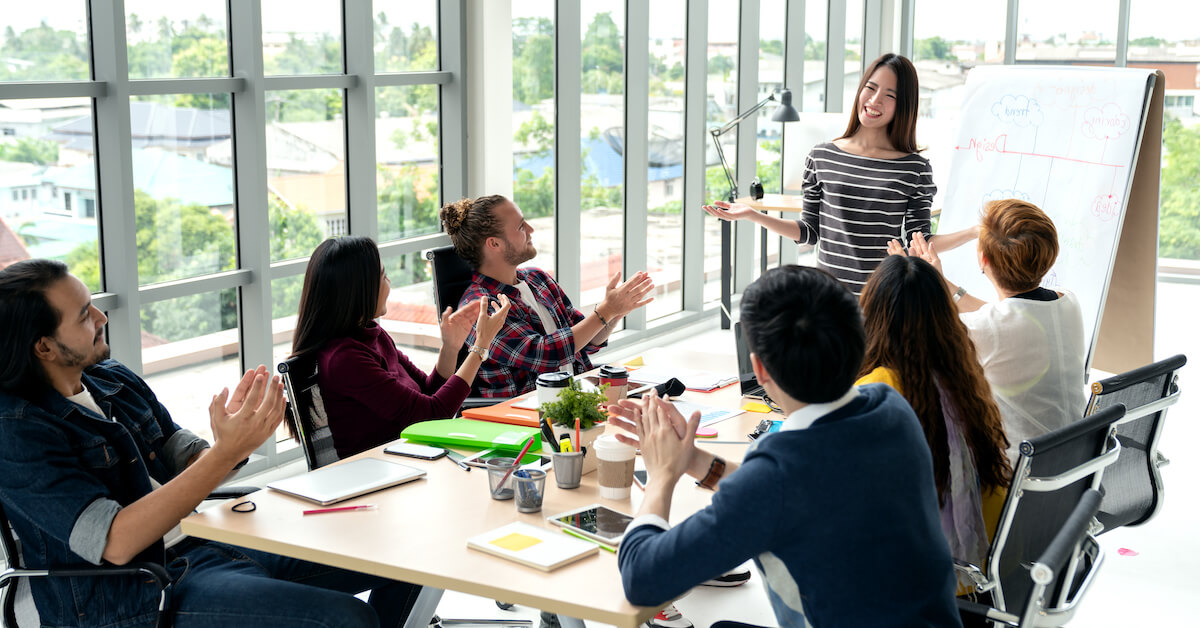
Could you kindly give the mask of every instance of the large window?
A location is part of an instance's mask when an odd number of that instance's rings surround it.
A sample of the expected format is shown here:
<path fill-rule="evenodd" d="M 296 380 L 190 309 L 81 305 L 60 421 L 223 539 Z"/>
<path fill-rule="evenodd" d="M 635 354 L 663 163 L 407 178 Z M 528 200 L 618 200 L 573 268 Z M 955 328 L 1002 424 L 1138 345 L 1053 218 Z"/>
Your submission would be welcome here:
<path fill-rule="evenodd" d="M 512 4 L 512 64 L 513 198 L 534 230 L 532 237 L 538 255 L 530 263 L 551 273 L 555 273 L 555 114 L 555 55 L 554 0 L 514 0 Z"/>
<path fill-rule="evenodd" d="M 707 98 L 706 127 L 720 127 L 739 114 L 739 106 L 748 107 L 754 103 L 739 103 L 737 96 L 737 65 L 739 57 L 739 43 L 738 38 L 740 19 L 738 0 L 713 0 L 709 6 Z M 721 249 L 720 222 L 706 214 L 704 240 L 704 301 L 711 301 L 719 298 Z M 728 199 L 729 187 L 711 136 L 707 132 L 705 203 Z M 720 136 L 721 146 L 732 173 L 736 173 L 737 153 L 737 133 L 732 131 Z"/>

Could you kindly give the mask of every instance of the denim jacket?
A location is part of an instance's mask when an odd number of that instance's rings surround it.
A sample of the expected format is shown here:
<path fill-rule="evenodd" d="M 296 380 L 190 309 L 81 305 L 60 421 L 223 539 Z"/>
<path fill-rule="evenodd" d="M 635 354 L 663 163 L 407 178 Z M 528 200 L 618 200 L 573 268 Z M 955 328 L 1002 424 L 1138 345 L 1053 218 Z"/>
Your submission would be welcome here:
<path fill-rule="evenodd" d="M 81 380 L 110 420 L 72 402 L 52 390 L 34 401 L 0 392 L 0 500 L 21 543 L 26 568 L 72 567 L 101 564 L 109 528 L 118 511 L 151 492 L 151 478 L 164 485 L 208 444 L 175 423 L 141 378 L 116 361 L 108 360 L 85 369 Z M 153 623 L 157 604 L 158 588 L 141 577 L 108 577 L 34 578 L 29 583 L 43 626 L 128 626 Z M 163 542 L 157 541 L 133 559 L 139 561 L 165 562 Z"/>

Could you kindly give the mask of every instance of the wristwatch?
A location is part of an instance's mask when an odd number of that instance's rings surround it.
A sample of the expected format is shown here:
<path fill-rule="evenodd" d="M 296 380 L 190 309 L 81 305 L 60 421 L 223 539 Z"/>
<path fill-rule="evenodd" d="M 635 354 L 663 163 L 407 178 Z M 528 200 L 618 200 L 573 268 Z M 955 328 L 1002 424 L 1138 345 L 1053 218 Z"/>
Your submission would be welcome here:
<path fill-rule="evenodd" d="M 478 355 L 482 363 L 488 359 L 488 351 L 487 349 L 476 344 L 469 348 L 468 353 L 472 353 Z"/>
<path fill-rule="evenodd" d="M 952 298 L 956 304 L 967 292 L 965 288 L 961 286 L 953 293 Z"/>

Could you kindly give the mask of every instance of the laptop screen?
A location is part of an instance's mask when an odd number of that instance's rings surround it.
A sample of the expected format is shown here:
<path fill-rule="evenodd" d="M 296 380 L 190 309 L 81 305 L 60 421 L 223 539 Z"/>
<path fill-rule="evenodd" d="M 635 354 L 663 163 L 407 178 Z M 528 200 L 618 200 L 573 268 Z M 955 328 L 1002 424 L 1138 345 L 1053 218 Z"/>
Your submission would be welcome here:
<path fill-rule="evenodd" d="M 742 332 L 742 327 L 740 321 L 734 323 L 733 329 L 735 337 L 741 393 L 744 396 L 760 397 L 764 394 L 764 390 L 758 383 L 751 364 L 749 349 Z"/>

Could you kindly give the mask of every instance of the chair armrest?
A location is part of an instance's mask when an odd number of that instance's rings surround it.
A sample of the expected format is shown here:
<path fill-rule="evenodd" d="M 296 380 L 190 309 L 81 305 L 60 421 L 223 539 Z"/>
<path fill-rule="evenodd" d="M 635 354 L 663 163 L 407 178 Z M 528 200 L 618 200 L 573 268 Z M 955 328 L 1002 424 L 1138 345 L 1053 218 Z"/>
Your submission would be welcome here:
<path fill-rule="evenodd" d="M 260 490 L 259 487 L 251 486 L 222 486 L 212 491 L 205 499 L 236 499 Z"/>
<path fill-rule="evenodd" d="M 967 613 L 984 617 L 990 620 L 1005 623 L 1012 626 L 1016 626 L 1020 623 L 1018 617 L 998 610 L 992 607 L 960 598 L 956 599 L 960 613 Z"/>
<path fill-rule="evenodd" d="M 967 575 L 975 585 L 978 592 L 986 591 L 989 587 L 987 578 L 980 568 L 970 563 L 958 559 L 954 559 L 954 565 L 956 572 Z"/>

